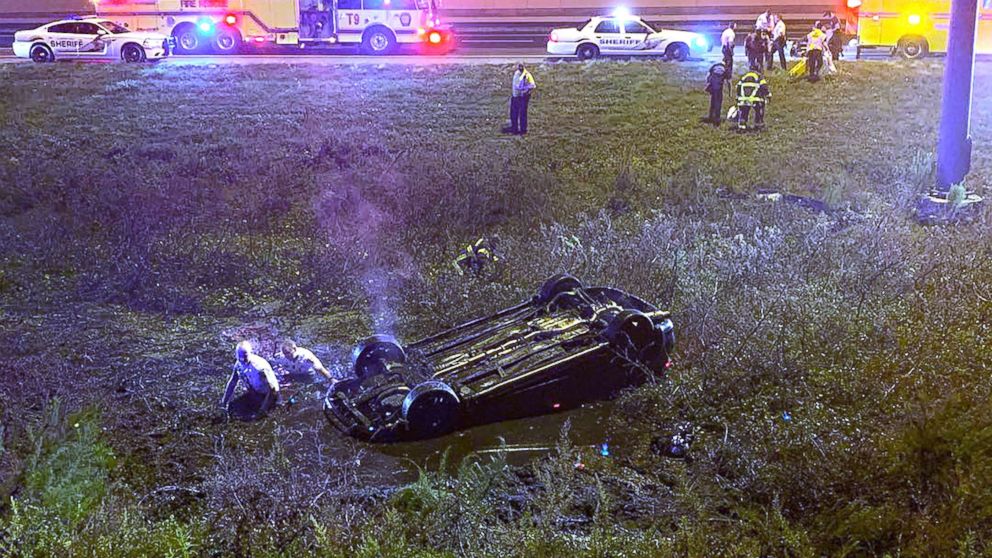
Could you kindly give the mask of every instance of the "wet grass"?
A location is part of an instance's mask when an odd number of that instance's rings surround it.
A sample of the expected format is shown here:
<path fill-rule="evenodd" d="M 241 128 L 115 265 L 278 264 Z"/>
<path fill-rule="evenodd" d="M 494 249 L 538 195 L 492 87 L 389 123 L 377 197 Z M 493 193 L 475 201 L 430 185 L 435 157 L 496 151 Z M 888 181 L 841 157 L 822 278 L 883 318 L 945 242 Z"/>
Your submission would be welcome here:
<path fill-rule="evenodd" d="M 704 125 L 703 65 L 647 62 L 542 65 L 532 69 L 539 84 L 527 139 L 501 135 L 509 67 L 240 67 L 0 66 L 0 244 L 0 342 L 11 380 L 0 383 L 2 520 L 0 550 L 17 555 L 164 555 L 491 556 L 786 556 L 841 555 L 971 556 L 989 552 L 992 418 L 988 391 L 991 258 L 987 208 L 969 225 L 921 228 L 909 216 L 914 197 L 932 186 L 940 64 L 843 64 L 841 75 L 814 85 L 773 76 L 768 131 L 746 136 Z M 315 412 L 249 425 L 227 423 L 216 408 L 236 339 L 294 337 L 340 363 L 354 339 L 383 328 L 409 339 L 528 297 L 543 278 L 565 269 L 590 282 L 616 285 L 673 310 L 679 334 L 678 365 L 666 381 L 626 393 L 614 408 L 607 434 L 623 452 L 607 459 L 560 439 L 556 453 L 527 467 L 509 467 L 501 456 L 424 469 L 420 481 L 402 488 L 393 472 L 409 466 L 328 434 Z M 975 85 L 973 188 L 988 183 L 992 171 L 989 67 L 982 64 Z M 493 237 L 504 260 L 486 280 L 458 275 L 450 264 L 458 247 L 480 236 Z M 687 429 L 697 437 L 689 461 L 663 459 L 650 449 L 658 437 Z M 754 198 L 759 187 L 819 197 L 832 211 L 820 213 Z"/>

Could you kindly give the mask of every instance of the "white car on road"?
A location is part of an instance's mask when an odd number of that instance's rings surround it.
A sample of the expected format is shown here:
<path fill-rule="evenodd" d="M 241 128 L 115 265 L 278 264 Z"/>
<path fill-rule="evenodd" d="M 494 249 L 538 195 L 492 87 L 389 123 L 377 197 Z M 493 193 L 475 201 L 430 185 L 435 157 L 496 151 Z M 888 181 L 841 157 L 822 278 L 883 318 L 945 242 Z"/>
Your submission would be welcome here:
<path fill-rule="evenodd" d="M 561 28 L 552 30 L 547 45 L 547 52 L 552 55 L 567 56 L 574 55 L 583 60 L 604 56 L 616 55 L 629 56 L 663 56 L 676 60 L 684 60 L 694 55 L 698 56 L 710 49 L 710 41 L 701 34 L 687 31 L 665 30 L 656 30 L 636 16 L 622 15 L 593 17 L 575 28 Z"/>
<path fill-rule="evenodd" d="M 41 63 L 62 59 L 89 59 L 122 60 L 126 62 L 139 62 L 167 57 L 172 49 L 172 39 L 159 33 L 133 31 L 109 20 L 94 17 L 56 21 L 31 30 L 15 32 L 13 47 L 15 56 L 25 58 Z"/>

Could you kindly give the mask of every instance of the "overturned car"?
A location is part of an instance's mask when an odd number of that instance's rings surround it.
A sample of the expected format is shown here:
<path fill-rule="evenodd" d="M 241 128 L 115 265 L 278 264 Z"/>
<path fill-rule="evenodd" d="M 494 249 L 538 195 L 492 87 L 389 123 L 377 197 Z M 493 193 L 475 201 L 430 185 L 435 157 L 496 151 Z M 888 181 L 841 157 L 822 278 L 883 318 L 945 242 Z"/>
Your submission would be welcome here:
<path fill-rule="evenodd" d="M 323 411 L 332 425 L 346 434 L 370 442 L 390 442 L 428 438 L 478 424 L 547 413 L 573 407 L 588 401 L 608 398 L 624 387 L 642 383 L 668 369 L 676 335 L 669 314 L 630 294 L 610 287 L 585 287 L 571 275 L 563 274 L 550 278 L 530 300 L 491 315 L 467 322 L 405 346 L 389 336 L 375 335 L 358 344 L 353 353 L 353 378 L 336 383 L 326 394 Z"/>

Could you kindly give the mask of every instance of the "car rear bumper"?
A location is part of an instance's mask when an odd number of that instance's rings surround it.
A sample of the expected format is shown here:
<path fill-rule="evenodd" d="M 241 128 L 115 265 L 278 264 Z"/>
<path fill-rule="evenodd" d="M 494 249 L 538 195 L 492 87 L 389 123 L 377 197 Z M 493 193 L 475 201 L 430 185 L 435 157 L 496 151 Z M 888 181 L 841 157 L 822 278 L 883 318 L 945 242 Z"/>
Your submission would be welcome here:
<path fill-rule="evenodd" d="M 577 44 L 575 43 L 549 42 L 547 44 L 547 53 L 555 55 L 575 55 Z"/>

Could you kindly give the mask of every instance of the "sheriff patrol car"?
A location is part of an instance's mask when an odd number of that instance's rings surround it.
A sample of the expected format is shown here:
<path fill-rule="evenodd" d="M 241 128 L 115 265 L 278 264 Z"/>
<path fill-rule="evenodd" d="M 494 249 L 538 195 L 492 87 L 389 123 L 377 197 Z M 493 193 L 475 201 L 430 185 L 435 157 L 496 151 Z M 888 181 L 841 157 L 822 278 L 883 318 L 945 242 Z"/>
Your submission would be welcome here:
<path fill-rule="evenodd" d="M 94 17 L 55 21 L 34 29 L 15 33 L 13 47 L 15 56 L 32 60 L 39 63 L 51 62 L 58 59 L 93 59 L 122 60 L 126 62 L 140 62 L 168 57 L 172 49 L 172 39 L 159 33 L 135 32 L 110 20 Z"/>
<path fill-rule="evenodd" d="M 693 55 L 699 55 L 710 49 L 710 43 L 703 35 L 693 32 L 670 30 L 656 30 L 638 17 L 624 14 L 594 17 L 575 28 L 561 28 L 552 30 L 547 45 L 547 52 L 552 55 L 567 56 L 576 56 L 582 60 L 604 56 L 616 55 L 631 56 L 664 56 L 670 59 L 682 61 Z"/>

